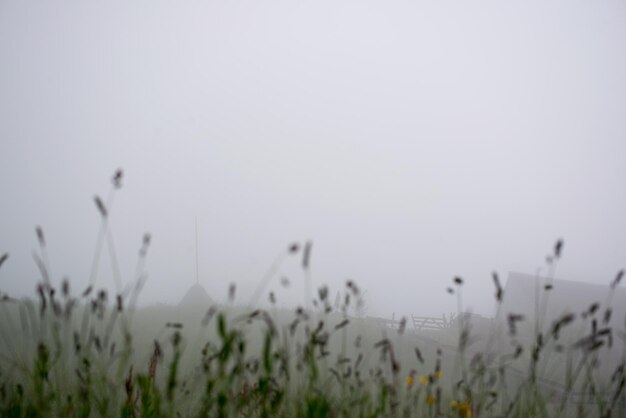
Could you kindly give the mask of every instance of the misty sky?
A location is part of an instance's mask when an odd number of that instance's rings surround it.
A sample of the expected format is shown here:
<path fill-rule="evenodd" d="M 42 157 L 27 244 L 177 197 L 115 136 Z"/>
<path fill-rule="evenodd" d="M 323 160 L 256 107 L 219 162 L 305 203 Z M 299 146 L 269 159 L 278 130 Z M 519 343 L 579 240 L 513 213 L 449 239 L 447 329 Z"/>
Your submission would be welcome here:
<path fill-rule="evenodd" d="M 38 247 L 34 227 L 41 224 L 46 235 L 54 281 L 68 275 L 76 293 L 86 285 L 99 226 L 93 195 L 108 195 L 111 175 L 119 166 L 125 170 L 124 186 L 116 196 L 110 223 L 124 280 L 131 280 L 143 232 L 153 233 L 147 268 L 150 275 L 142 296 L 143 303 L 177 303 L 194 281 L 194 218 L 198 217 L 200 281 L 216 300 L 224 301 L 230 281 L 238 283 L 241 300 L 246 300 L 276 256 L 292 241 L 313 240 L 312 272 L 315 283 L 338 289 L 351 277 L 367 292 L 368 315 L 439 314 L 456 310 L 455 300 L 444 292 L 456 274 L 466 279 L 465 300 L 477 313 L 492 314 L 491 271 L 534 273 L 559 237 L 566 241 L 557 277 L 607 284 L 626 261 L 626 1 L 498 1 L 305 0 L 220 1 L 0 1 L 0 252 L 11 256 L 0 270 L 0 290 L 15 296 L 31 295 L 39 276 L 30 252 Z M 280 273 L 292 279 L 292 287 L 278 290 L 279 303 L 302 303 L 300 259 L 287 259 Z M 114 285 L 105 252 L 98 286 Z"/>

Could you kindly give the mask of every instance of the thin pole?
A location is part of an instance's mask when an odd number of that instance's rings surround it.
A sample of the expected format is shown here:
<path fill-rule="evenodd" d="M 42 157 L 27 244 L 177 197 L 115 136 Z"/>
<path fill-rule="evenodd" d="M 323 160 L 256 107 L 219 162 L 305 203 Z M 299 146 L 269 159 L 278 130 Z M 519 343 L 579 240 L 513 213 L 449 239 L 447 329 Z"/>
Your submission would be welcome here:
<path fill-rule="evenodd" d="M 196 284 L 199 284 L 198 262 L 198 233 L 197 220 L 197 216 L 195 219 L 195 248 L 196 268 Z"/>

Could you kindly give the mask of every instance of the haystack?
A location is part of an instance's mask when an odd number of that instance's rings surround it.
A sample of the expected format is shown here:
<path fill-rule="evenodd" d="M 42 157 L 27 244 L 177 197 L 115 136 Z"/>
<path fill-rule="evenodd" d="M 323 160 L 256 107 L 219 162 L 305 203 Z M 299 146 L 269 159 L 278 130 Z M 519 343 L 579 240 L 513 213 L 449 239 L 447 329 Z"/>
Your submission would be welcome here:
<path fill-rule="evenodd" d="M 208 308 L 212 304 L 212 300 L 206 291 L 199 283 L 195 283 L 187 292 L 179 303 L 179 307 L 192 308 Z"/>
<path fill-rule="evenodd" d="M 178 307 L 191 308 L 208 308 L 213 302 L 204 288 L 200 285 L 199 280 L 198 255 L 198 236 L 197 217 L 195 223 L 195 267 L 196 269 L 195 274 L 195 283 L 187 292 L 179 303 Z"/>

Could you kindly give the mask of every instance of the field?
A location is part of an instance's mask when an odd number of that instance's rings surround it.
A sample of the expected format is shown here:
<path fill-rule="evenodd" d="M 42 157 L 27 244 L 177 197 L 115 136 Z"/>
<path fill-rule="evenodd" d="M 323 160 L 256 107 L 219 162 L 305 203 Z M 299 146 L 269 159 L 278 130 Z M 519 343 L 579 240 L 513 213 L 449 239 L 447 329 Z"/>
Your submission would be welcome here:
<path fill-rule="evenodd" d="M 34 298 L 17 300 L 3 293 L 0 297 L 0 414 L 9 417 L 213 417 L 509 417 L 626 417 L 624 319 L 611 320 L 611 300 L 624 274 L 620 271 L 607 288 L 607 303 L 572 307 L 572 313 L 553 319 L 540 315 L 533 319 L 505 309 L 500 279 L 494 274 L 494 298 L 499 311 L 495 318 L 477 318 L 463 313 L 463 279 L 454 277 L 448 290 L 457 298 L 459 309 L 455 320 L 438 330 L 415 329 L 409 320 L 392 321 L 363 317 L 362 295 L 357 283 L 348 281 L 331 304 L 329 288 L 318 288 L 311 308 L 277 309 L 272 297 L 266 309 L 239 305 L 233 287 L 228 305 L 161 306 L 137 308 L 136 301 L 145 279 L 143 268 L 150 240 L 148 235 L 143 240 L 135 283 L 114 296 L 93 286 L 73 292 L 68 281 L 54 287 L 49 276 L 43 232 L 37 227 L 40 251 L 35 258 L 42 276 Z M 98 198 L 95 203 L 102 216 L 102 228 L 95 247 L 101 250 L 107 237 L 107 217 L 113 204 L 111 196 L 106 205 Z M 289 245 L 286 255 L 302 257 L 302 267 L 307 278 L 310 246 Z M 539 312 L 546 312 L 552 285 L 548 282 L 537 289 Z M 554 265 L 561 255 L 562 241 L 558 241 L 548 262 Z M 266 294 L 263 282 L 257 294 Z M 0 268 L 9 256 L 0 257 Z"/>
<path fill-rule="evenodd" d="M 312 417 L 335 416 L 516 417 L 539 416 L 624 416 L 625 407 L 623 354 L 609 373 L 598 367 L 599 351 L 613 338 L 624 335 L 600 327 L 566 345 L 565 329 L 574 328 L 573 317 L 549 324 L 533 338 L 523 337 L 523 320 L 513 317 L 479 324 L 464 316 L 445 330 L 415 332 L 401 320 L 389 328 L 373 319 L 355 317 L 360 291 L 355 283 L 347 283 L 339 309 L 330 306 L 325 288 L 318 291 L 317 307 L 309 311 L 255 310 L 231 306 L 126 308 L 121 297 L 109 302 L 107 293 L 91 291 L 72 297 L 67 283 L 59 290 L 40 285 L 39 300 L 3 300 L 1 360 L 0 408 L 3 416 L 303 416 Z M 596 306 L 585 321 L 590 322 L 604 310 Z M 499 325 L 520 329 L 498 332 Z M 463 285 L 459 280 L 455 292 L 460 293 Z"/>

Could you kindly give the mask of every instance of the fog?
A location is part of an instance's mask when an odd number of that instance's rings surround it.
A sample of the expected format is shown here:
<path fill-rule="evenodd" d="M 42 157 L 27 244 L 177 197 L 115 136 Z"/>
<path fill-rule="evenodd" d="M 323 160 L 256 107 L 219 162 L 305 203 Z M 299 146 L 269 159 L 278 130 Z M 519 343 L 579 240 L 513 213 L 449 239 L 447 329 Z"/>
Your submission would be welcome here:
<path fill-rule="evenodd" d="M 463 277 L 464 304 L 477 314 L 494 314 L 492 270 L 504 279 L 510 271 L 535 274 L 560 237 L 565 243 L 556 271 L 557 278 L 608 284 L 626 261 L 626 2 L 622 1 L 284 1 L 0 2 L 0 253 L 11 254 L 0 270 L 0 291 L 16 297 L 32 295 L 40 276 L 31 253 L 38 248 L 35 226 L 43 227 L 54 284 L 68 276 L 76 293 L 87 285 L 101 220 L 92 197 L 108 197 L 114 170 L 124 169 L 123 187 L 116 193 L 109 222 L 124 283 L 132 282 L 143 233 L 152 234 L 146 269 L 150 274 L 141 296 L 141 304 L 177 303 L 195 281 L 195 223 L 197 218 L 199 281 L 216 302 L 226 301 L 229 283 L 237 283 L 237 300 L 246 303 L 275 259 L 293 242 L 312 241 L 311 274 L 314 286 L 329 285 L 332 294 L 352 278 L 365 294 L 367 314 L 377 316 L 448 313 L 456 310 L 456 299 L 445 292 L 455 276 Z M 301 256 L 287 257 L 270 283 L 283 307 L 303 304 Z M 116 289 L 106 245 L 96 286 Z M 279 278 L 288 277 L 292 285 L 283 289 Z"/>

